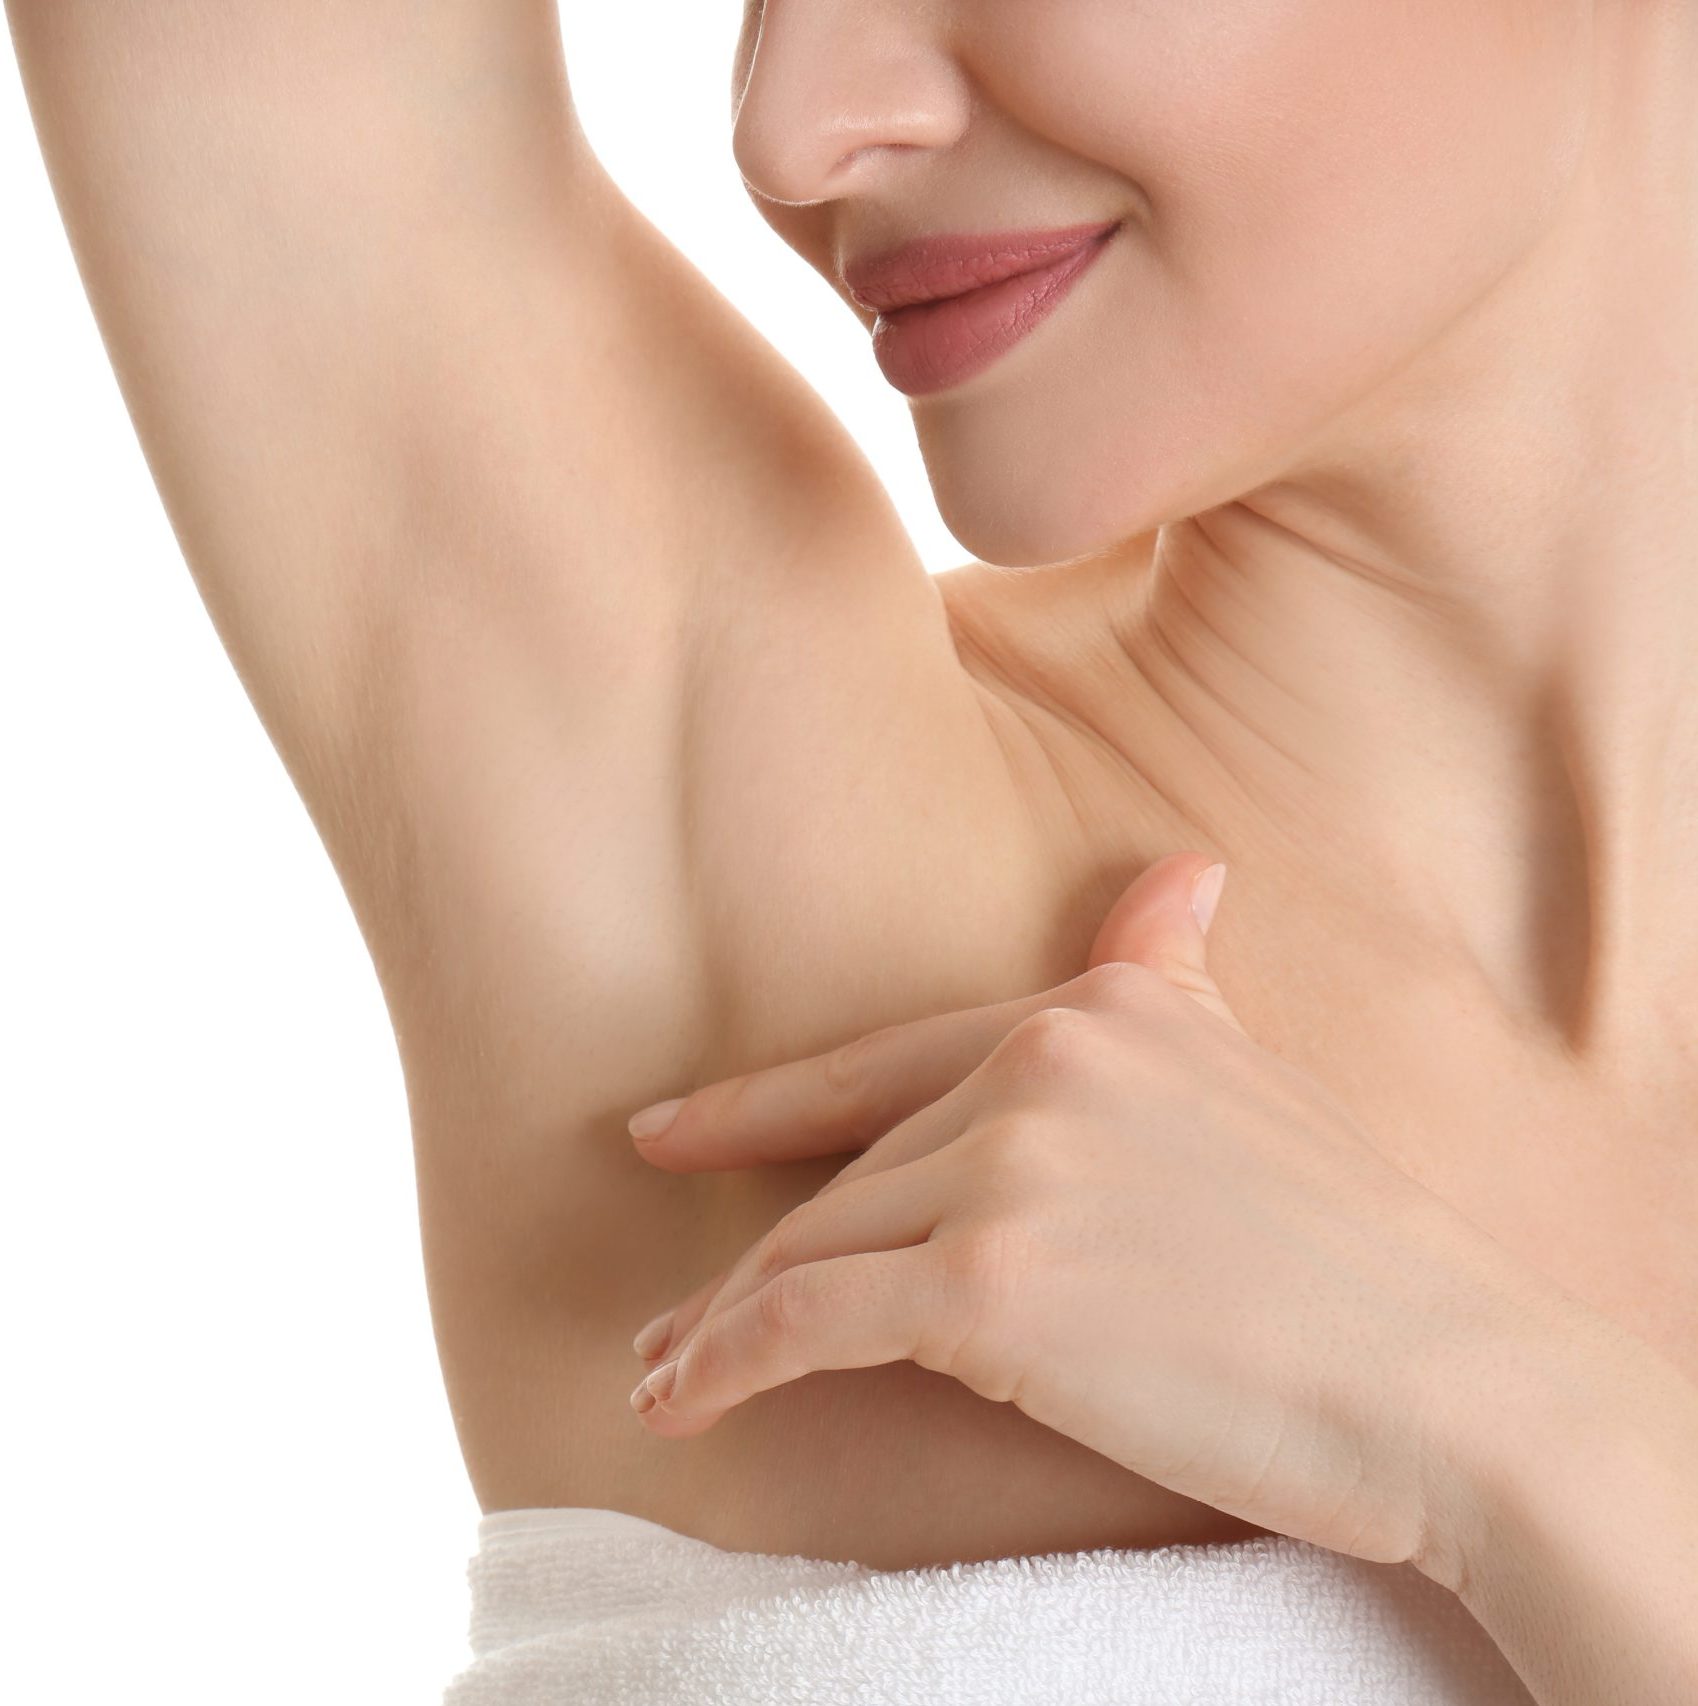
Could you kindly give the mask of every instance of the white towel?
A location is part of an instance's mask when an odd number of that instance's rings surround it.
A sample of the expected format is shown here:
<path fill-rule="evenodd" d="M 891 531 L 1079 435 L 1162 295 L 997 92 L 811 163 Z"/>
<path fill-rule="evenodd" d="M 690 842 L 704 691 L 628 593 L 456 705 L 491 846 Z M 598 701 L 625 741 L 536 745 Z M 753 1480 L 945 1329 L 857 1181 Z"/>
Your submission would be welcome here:
<path fill-rule="evenodd" d="M 1048 1554 L 891 1571 L 805 1557 L 729 1551 L 620 1511 L 578 1507 L 497 1512 L 482 1518 L 470 1566 L 472 1663 L 446 1687 L 443 1706 L 1008 1706 L 1533 1706 L 1532 1697 L 1461 1602 L 1408 1565 L 1370 1564 L 1285 1537 L 1258 1536 L 1241 1542 Z"/>

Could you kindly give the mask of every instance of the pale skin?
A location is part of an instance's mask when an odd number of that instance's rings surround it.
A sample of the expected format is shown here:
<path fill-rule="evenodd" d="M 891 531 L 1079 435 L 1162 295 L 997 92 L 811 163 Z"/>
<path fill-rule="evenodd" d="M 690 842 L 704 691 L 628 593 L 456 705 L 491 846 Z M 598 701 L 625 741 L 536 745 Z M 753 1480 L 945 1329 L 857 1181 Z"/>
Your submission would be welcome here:
<path fill-rule="evenodd" d="M 738 1404 L 811 1372 L 909 1359 L 1020 1410 L 1159 1484 L 1274 1531 L 1374 1563 L 1409 1563 L 1459 1596 L 1541 1702 L 1682 1700 L 1698 1677 L 1692 1614 L 1698 1583 L 1698 1392 L 1675 1365 L 1529 1266 L 1390 1162 L 1319 1083 L 1248 1040 L 1208 970 L 1206 941 L 1225 870 L 1179 854 L 1142 872 L 1098 931 L 1084 975 L 1035 997 L 886 1028 L 815 1058 L 768 1068 L 638 1112 L 629 1127 L 647 1161 L 667 1169 L 740 1167 L 781 1158 L 863 1151 L 729 1268 L 639 1332 L 633 1349 L 657 1365 L 630 1396 L 644 1422 L 669 1438 L 696 1437 Z"/>
<path fill-rule="evenodd" d="M 1079 1547 L 1228 1539 L 1264 1524 L 1195 1498 L 913 1359 L 813 1371 L 754 1393 L 687 1438 L 632 1416 L 633 1332 L 734 1264 L 843 1169 L 842 1153 L 673 1170 L 645 1161 L 623 1129 L 631 1110 L 923 1019 L 1044 996 L 1080 976 L 1116 899 L 1163 857 L 1230 866 L 1206 968 L 1246 1040 L 1326 1087 L 1370 1151 L 1489 1239 L 1526 1322 L 1515 1401 L 1451 1453 L 1468 1600 L 1546 1706 L 1686 1698 L 1698 1661 L 1672 1646 L 1693 1581 L 1692 1390 L 1698 1379 L 1698 710 L 1687 673 L 1698 631 L 1698 22 L 1673 2 L 1226 0 L 1199 30 L 1194 5 L 1091 0 L 774 0 L 750 14 L 732 73 L 734 162 L 774 230 L 817 266 L 914 234 L 1126 216 L 1130 233 L 1052 320 L 979 378 L 913 408 L 942 513 L 975 563 L 928 578 L 865 460 L 815 395 L 625 200 L 576 128 L 545 0 L 439 0 L 426 30 L 405 2 L 7 0 L 28 94 L 93 308 L 196 583 L 342 877 L 394 1017 L 413 1119 L 430 1302 L 467 1467 L 484 1509 L 581 1503 L 629 1510 L 722 1545 L 905 1565 Z M 1558 1292 L 1572 1333 L 1539 1327 Z"/>

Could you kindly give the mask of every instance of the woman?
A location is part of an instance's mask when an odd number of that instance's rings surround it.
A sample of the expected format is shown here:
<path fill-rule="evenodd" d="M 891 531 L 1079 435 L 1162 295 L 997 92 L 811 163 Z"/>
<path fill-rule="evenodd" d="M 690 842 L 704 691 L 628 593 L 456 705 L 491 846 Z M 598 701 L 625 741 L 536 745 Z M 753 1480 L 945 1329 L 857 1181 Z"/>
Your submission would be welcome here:
<path fill-rule="evenodd" d="M 383 982 L 410 1091 L 432 1312 L 466 1464 L 485 1512 L 617 1511 L 708 1547 L 907 1572 L 953 1562 L 1251 1542 L 1290 1530 L 1138 1474 L 1094 1444 L 909 1358 L 813 1369 L 671 1434 L 627 1405 L 636 1328 L 726 1273 L 845 1166 L 800 1139 L 776 1160 L 642 1153 L 624 1129 L 634 1108 L 931 1017 L 1054 995 L 1095 961 L 1173 963 L 1163 987 L 1315 1091 L 1382 1162 L 1504 1253 L 1503 1282 L 1621 1350 L 1612 1372 L 1665 1421 L 1644 1466 L 1578 1504 L 1663 1508 L 1698 1369 L 1697 1150 L 1697 716 L 1685 674 L 1698 621 L 1693 413 L 1698 332 L 1698 35 L 1687 7 L 1639 0 L 1440 0 L 1394 9 L 1320 0 L 1194 6 L 1072 0 L 857 4 L 778 0 L 747 10 L 732 77 L 735 161 L 762 213 L 844 298 L 912 412 L 943 518 L 978 561 L 928 578 L 868 465 L 821 401 L 619 193 L 577 127 L 548 0 L 107 8 L 89 0 L 7 0 L 33 113 L 85 282 L 173 524 L 220 633 L 333 856 Z M 1689 1684 L 1669 1568 L 1698 1530 L 1688 1493 L 1622 1608 L 1541 1554 L 1537 1583 L 1497 1576 L 1468 1601 L 1542 1706 Z M 1182 916 L 1192 879 L 1218 858 L 1233 874 L 1205 953 Z M 1362 1348 L 1337 1342 L 1331 1372 L 1348 1382 Z M 967 253 L 906 246 L 956 233 Z"/>

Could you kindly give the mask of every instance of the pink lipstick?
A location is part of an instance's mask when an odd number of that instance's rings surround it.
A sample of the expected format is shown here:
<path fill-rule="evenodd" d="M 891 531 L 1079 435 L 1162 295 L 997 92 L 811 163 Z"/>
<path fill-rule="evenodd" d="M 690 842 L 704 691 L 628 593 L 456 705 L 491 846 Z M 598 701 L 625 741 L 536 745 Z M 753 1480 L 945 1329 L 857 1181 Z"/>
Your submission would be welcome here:
<path fill-rule="evenodd" d="M 1121 222 L 1116 220 L 1056 229 L 920 239 L 842 270 L 851 299 L 879 316 L 873 328 L 873 350 L 882 372 L 893 387 L 913 397 L 957 386 L 1008 351 L 1052 312 L 1100 253 Z"/>

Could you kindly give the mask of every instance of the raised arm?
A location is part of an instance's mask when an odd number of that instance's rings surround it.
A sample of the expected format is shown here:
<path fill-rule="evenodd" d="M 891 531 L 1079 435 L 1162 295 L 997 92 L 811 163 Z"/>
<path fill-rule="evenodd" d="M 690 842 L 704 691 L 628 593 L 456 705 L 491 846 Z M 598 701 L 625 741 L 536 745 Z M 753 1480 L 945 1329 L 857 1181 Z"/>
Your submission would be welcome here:
<path fill-rule="evenodd" d="M 523 428 L 575 379 L 550 293 L 589 287 L 570 261 L 593 214 L 592 158 L 576 130 L 549 0 L 247 0 L 234 8 L 214 0 L 9 0 L 8 11 L 32 113 L 85 286 L 146 455 L 189 565 L 247 689 L 313 807 L 322 806 L 332 775 L 363 763 L 351 746 L 369 731 L 374 664 L 398 614 L 475 575 L 505 577 L 532 565 L 564 489 L 545 497 Z M 562 524 L 553 535 L 560 573 L 578 536 Z"/>
<path fill-rule="evenodd" d="M 573 112 L 552 0 L 6 0 L 26 90 L 91 304 L 179 542 L 234 664 L 328 844 L 393 998 L 406 978 L 405 956 L 461 951 L 427 933 L 471 931 L 477 907 L 582 905 L 586 930 L 574 953 L 639 946 L 607 938 L 609 913 L 642 917 L 676 964 L 683 929 L 682 746 L 688 668 L 738 668 L 744 646 L 781 647 L 829 622 L 904 627 L 934 663 L 949 653 L 935 596 L 872 469 L 810 387 L 618 190 L 587 144 Z M 759 757 L 741 748 L 702 756 L 718 776 Z M 783 739 L 780 721 L 756 714 L 739 740 Z M 521 842 L 553 856 L 512 870 Z M 899 643 L 889 659 L 893 683 L 915 654 Z"/>

